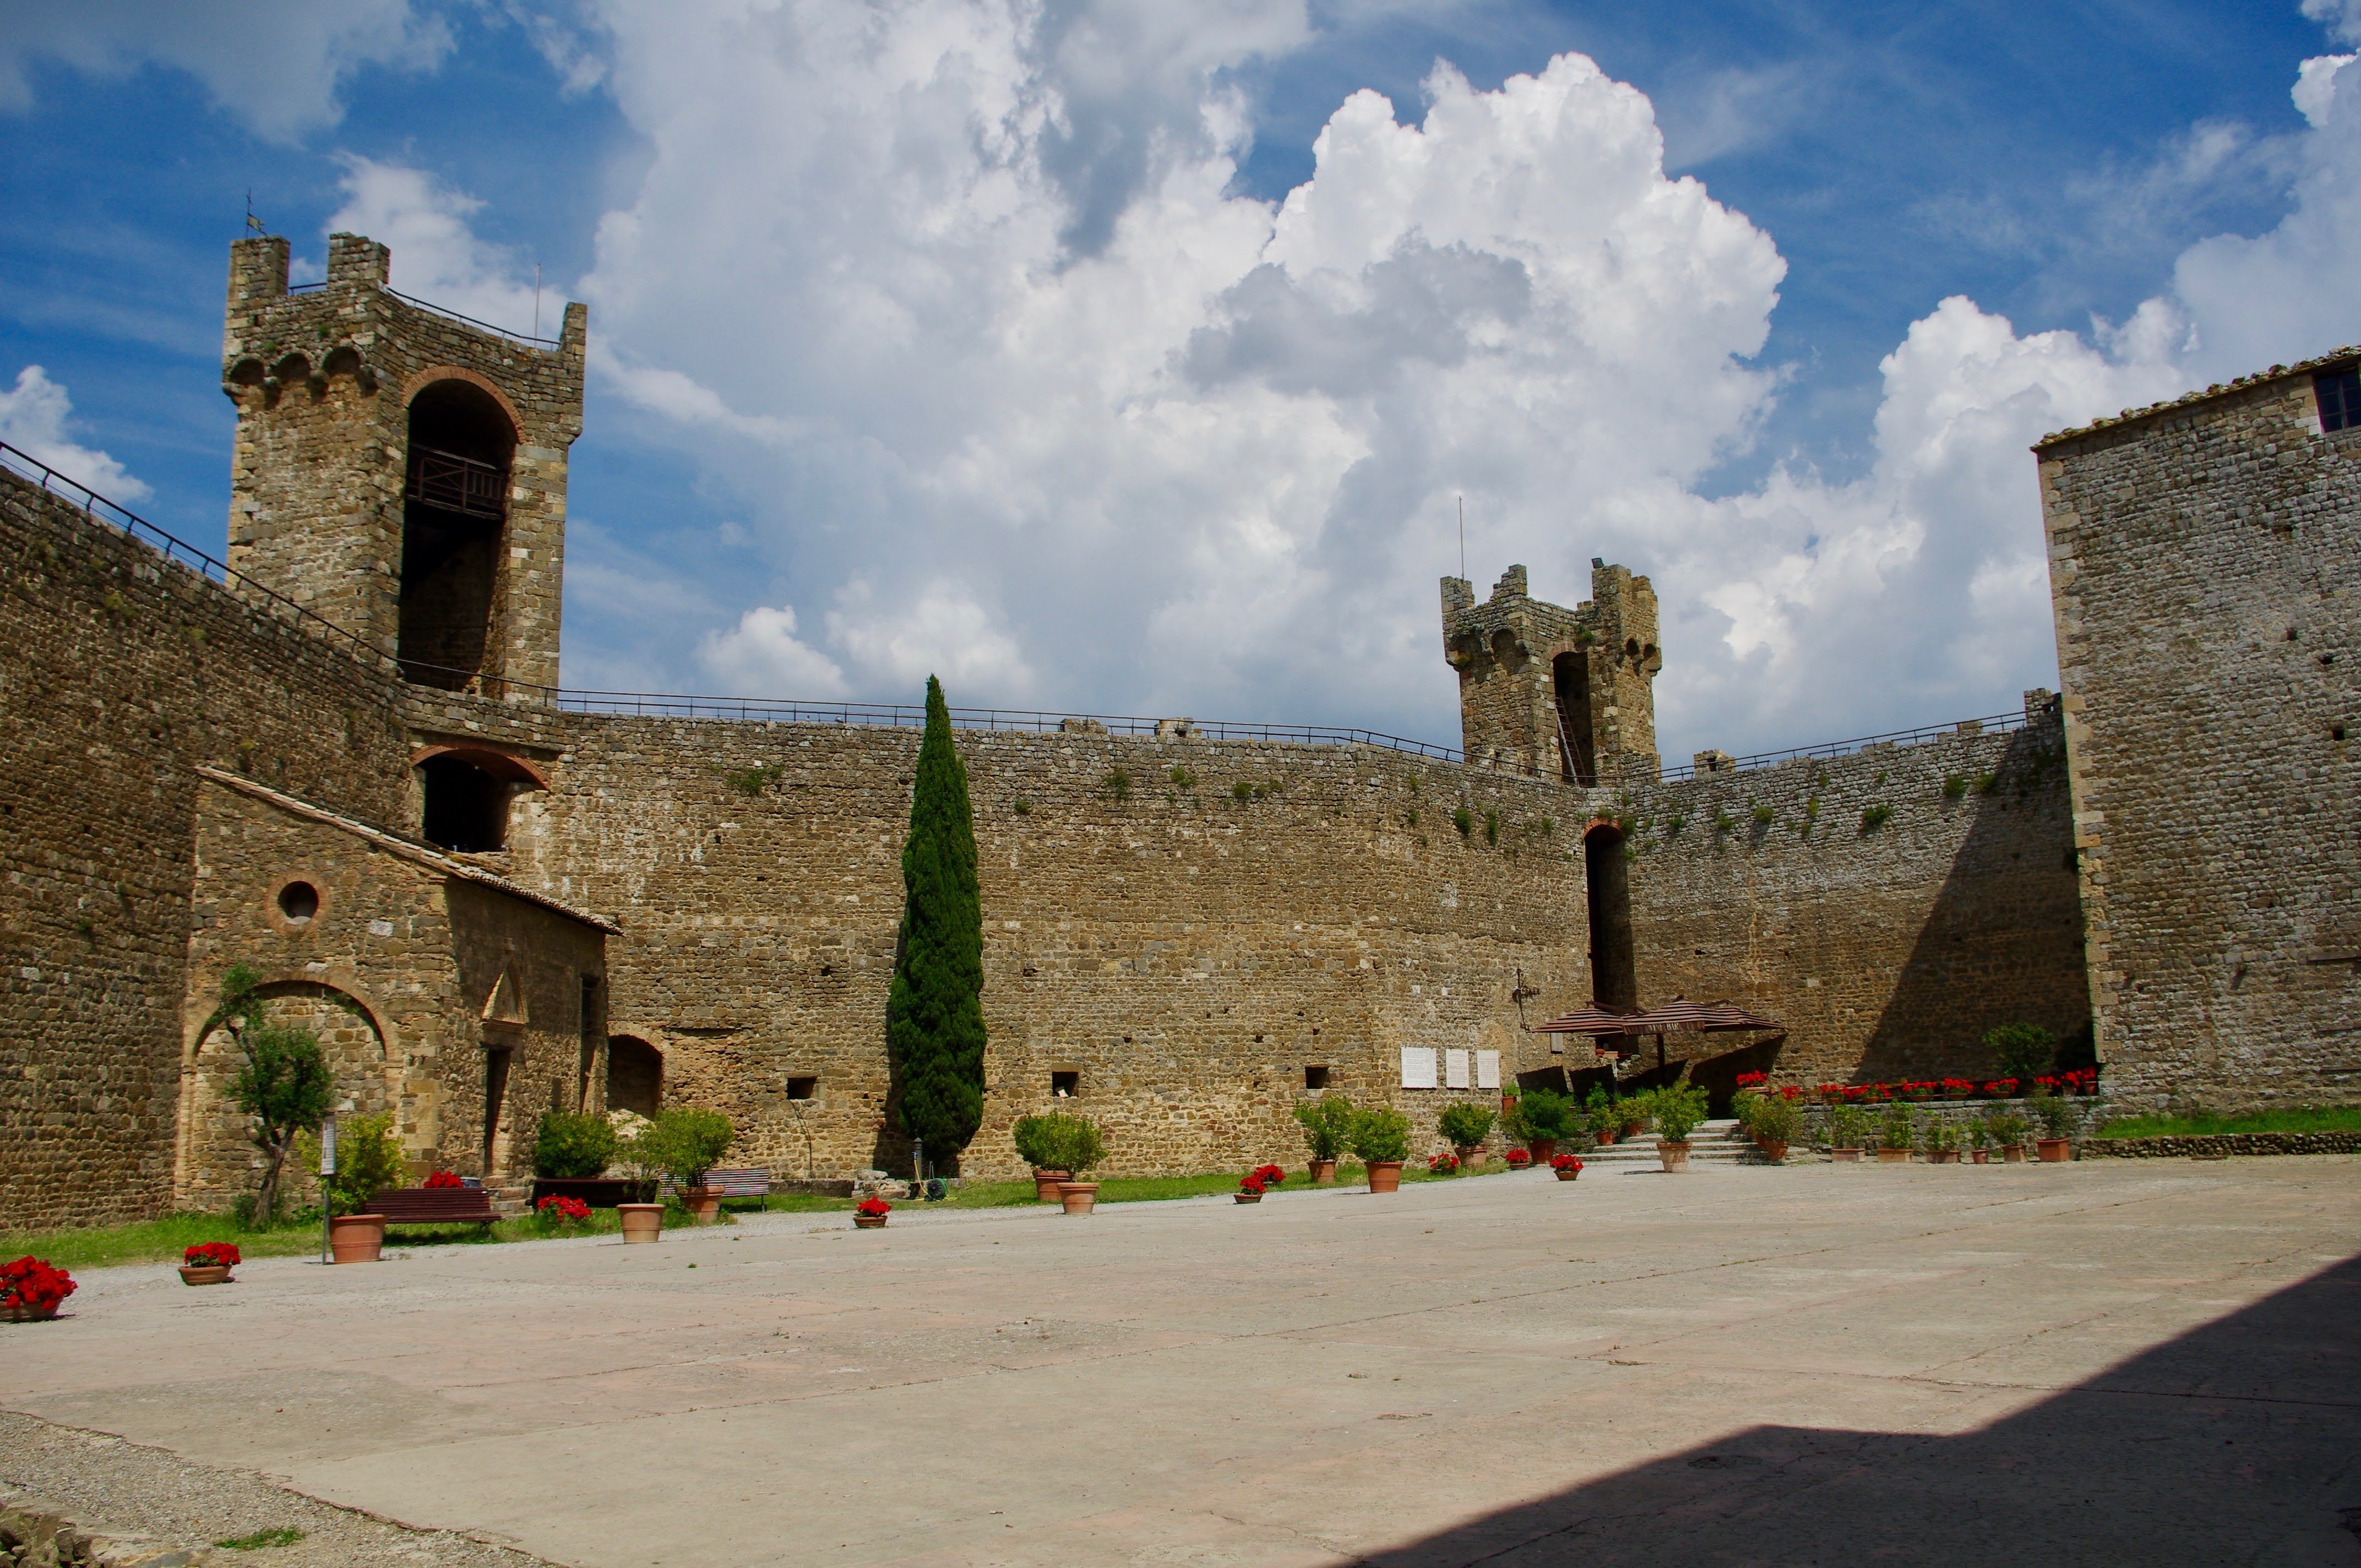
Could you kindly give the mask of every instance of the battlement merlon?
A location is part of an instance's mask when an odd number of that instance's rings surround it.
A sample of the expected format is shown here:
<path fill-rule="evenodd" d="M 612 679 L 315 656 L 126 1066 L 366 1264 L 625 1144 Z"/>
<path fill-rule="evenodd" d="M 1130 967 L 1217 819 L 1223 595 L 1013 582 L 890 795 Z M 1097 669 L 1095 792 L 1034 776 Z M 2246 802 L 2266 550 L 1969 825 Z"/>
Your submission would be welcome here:
<path fill-rule="evenodd" d="M 1442 612 L 1445 658 L 1460 676 L 1464 745 L 1471 764 L 1540 776 L 1554 775 L 1586 786 L 1656 775 L 1652 680 L 1661 667 L 1655 597 L 1648 578 L 1593 559 L 1591 598 L 1572 609 L 1532 598 L 1525 566 L 1510 565 L 1480 605 L 1466 578 L 1442 578 Z"/>

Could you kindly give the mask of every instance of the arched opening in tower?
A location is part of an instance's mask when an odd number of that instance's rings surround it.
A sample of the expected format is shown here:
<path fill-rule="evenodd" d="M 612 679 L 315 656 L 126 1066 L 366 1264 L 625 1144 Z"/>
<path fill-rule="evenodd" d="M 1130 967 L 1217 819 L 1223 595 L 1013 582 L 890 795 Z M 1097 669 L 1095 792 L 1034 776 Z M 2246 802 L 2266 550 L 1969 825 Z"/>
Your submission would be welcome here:
<path fill-rule="evenodd" d="M 1594 1005 L 1619 1013 L 1637 1010 L 1638 1001 L 1628 863 L 1623 833 L 1611 826 L 1593 827 L 1585 837 L 1587 894 Z"/>
<path fill-rule="evenodd" d="M 663 1078 L 663 1058 L 655 1048 L 643 1040 L 630 1036 L 615 1036 L 609 1038 L 606 1103 L 609 1110 L 627 1110 L 652 1118 L 661 1110 Z"/>
<path fill-rule="evenodd" d="M 494 852 L 504 848 L 510 795 L 509 782 L 462 756 L 447 753 L 428 758 L 419 767 L 423 787 L 421 835 L 436 847 L 468 853 Z"/>
<path fill-rule="evenodd" d="M 509 477 L 517 435 L 506 412 L 489 393 L 469 382 L 453 379 L 432 383 L 418 393 L 410 408 L 397 654 L 406 680 L 446 689 L 462 689 L 485 670 L 498 587 Z"/>
<path fill-rule="evenodd" d="M 1582 652 L 1562 652 L 1554 659 L 1552 671 L 1558 730 L 1558 748 L 1563 779 L 1587 787 L 1595 787 L 1598 781 L 1593 742 L 1588 660 Z"/>

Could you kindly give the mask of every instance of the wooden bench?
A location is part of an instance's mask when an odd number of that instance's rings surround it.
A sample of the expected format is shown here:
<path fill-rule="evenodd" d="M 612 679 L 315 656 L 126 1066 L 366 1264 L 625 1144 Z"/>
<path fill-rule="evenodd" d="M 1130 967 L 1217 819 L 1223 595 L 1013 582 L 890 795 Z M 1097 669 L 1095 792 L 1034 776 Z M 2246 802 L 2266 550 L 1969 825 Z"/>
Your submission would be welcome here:
<path fill-rule="evenodd" d="M 387 1227 L 439 1224 L 493 1224 L 505 1217 L 491 1208 L 482 1190 L 465 1188 L 412 1188 L 379 1191 L 370 1201 L 370 1212 L 385 1215 Z"/>
<path fill-rule="evenodd" d="M 714 1168 L 706 1173 L 706 1187 L 724 1199 L 741 1198 L 767 1198 L 770 1189 L 770 1179 L 766 1170 L 759 1168 Z M 673 1196 L 675 1191 L 675 1184 L 667 1178 L 661 1186 L 664 1196 Z"/>

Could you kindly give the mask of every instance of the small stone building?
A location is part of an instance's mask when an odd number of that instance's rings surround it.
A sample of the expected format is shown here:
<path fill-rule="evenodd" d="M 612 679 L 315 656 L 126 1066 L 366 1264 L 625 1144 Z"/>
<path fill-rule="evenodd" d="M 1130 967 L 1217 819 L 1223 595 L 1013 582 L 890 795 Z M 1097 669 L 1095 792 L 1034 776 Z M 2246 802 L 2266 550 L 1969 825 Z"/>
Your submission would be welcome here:
<path fill-rule="evenodd" d="M 217 1208 L 250 1188 L 257 1154 L 225 1091 L 243 1058 L 229 1030 L 213 1026 L 224 978 L 238 963 L 258 973 L 274 1018 L 312 1027 L 335 1069 L 339 1102 L 358 1115 L 391 1111 L 415 1177 L 435 1168 L 484 1177 L 489 1187 L 530 1175 L 533 1136 L 544 1111 L 603 1107 L 607 922 L 511 883 L 483 867 L 221 770 L 200 766 L 175 1197 L 178 1208 Z"/>

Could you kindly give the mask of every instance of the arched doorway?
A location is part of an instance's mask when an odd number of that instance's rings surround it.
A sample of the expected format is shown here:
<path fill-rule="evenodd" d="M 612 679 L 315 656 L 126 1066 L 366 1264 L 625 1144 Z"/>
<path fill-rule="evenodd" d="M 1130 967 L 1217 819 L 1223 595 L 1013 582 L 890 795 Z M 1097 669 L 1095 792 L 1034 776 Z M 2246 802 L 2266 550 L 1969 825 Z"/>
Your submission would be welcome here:
<path fill-rule="evenodd" d="M 1595 758 L 1587 656 L 1579 651 L 1556 654 L 1552 664 L 1554 696 L 1559 731 L 1559 751 L 1562 778 L 1585 787 L 1595 787 L 1598 782 Z"/>
<path fill-rule="evenodd" d="M 259 1178 L 260 1155 L 247 1135 L 249 1119 L 236 1105 L 230 1091 L 246 1059 L 244 1049 L 228 1026 L 216 1026 L 195 1042 L 183 1064 L 176 1201 L 187 1209 L 226 1210 L 242 1195 L 254 1193 Z M 258 988 L 272 1024 L 306 1029 L 317 1038 L 333 1075 L 336 1102 L 351 1105 L 349 1114 L 370 1115 L 393 1110 L 397 1135 L 405 1135 L 412 1109 L 399 1091 L 400 1068 L 390 1063 L 383 1030 L 370 1009 L 357 998 L 333 984 L 285 980 Z M 313 1201 L 310 1177 L 289 1169 L 281 1178 L 282 1212 Z"/>
<path fill-rule="evenodd" d="M 661 1110 L 663 1083 L 663 1058 L 661 1053 L 644 1040 L 631 1036 L 613 1036 L 609 1037 L 606 1101 L 608 1110 L 627 1110 L 652 1118 Z"/>
<path fill-rule="evenodd" d="M 1594 1005 L 1614 1012 L 1637 1011 L 1638 1001 L 1629 881 L 1629 862 L 1623 832 L 1609 824 L 1594 825 L 1585 836 L 1586 879 Z"/>
<path fill-rule="evenodd" d="M 416 394 L 410 408 L 397 654 L 405 678 L 421 685 L 460 690 L 485 669 L 499 576 L 510 470 L 517 432 L 495 396 L 469 381 L 454 378 L 433 382 Z"/>
<path fill-rule="evenodd" d="M 418 752 L 412 759 L 422 782 L 421 836 L 439 848 L 465 852 L 489 852 L 504 849 L 511 799 L 516 790 L 545 790 L 551 786 L 545 775 L 528 762 L 503 752 L 483 748 L 436 746 Z"/>

